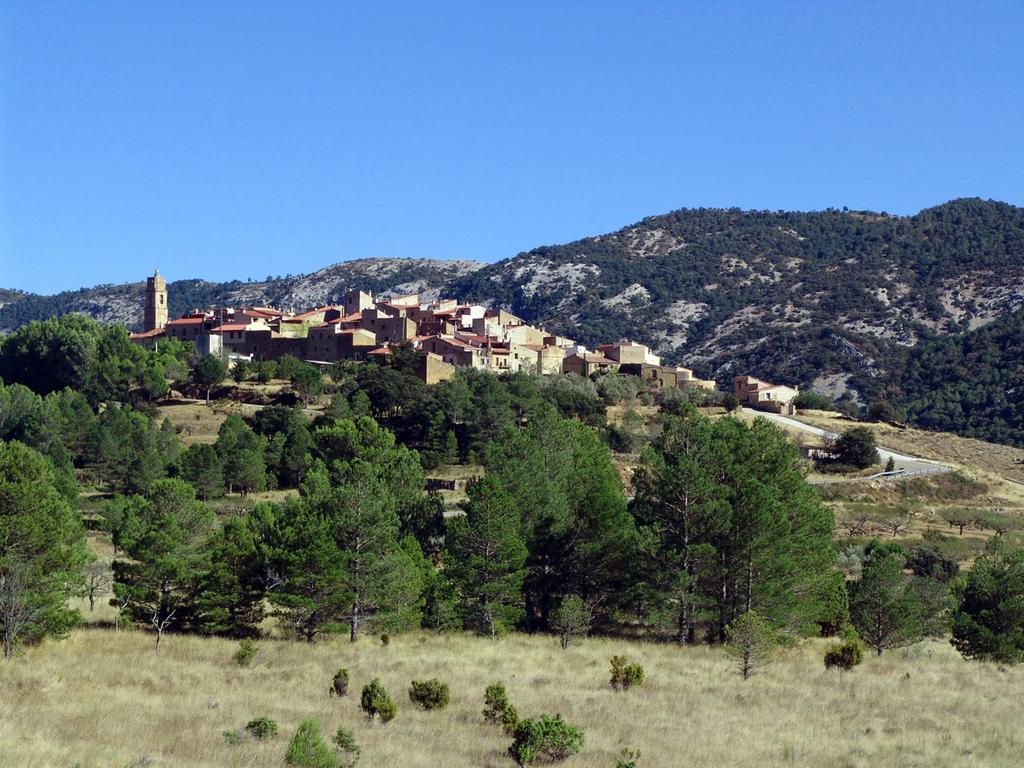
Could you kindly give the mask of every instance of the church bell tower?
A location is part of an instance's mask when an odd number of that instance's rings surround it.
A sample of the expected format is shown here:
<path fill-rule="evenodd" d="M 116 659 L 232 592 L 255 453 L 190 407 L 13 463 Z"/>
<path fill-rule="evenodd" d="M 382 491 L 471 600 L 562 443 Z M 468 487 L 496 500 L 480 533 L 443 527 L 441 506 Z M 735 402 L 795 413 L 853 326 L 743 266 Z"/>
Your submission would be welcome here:
<path fill-rule="evenodd" d="M 166 325 L 168 318 L 167 293 L 166 280 L 162 277 L 157 269 L 152 277 L 147 278 L 144 330 L 149 331 L 162 328 Z"/>

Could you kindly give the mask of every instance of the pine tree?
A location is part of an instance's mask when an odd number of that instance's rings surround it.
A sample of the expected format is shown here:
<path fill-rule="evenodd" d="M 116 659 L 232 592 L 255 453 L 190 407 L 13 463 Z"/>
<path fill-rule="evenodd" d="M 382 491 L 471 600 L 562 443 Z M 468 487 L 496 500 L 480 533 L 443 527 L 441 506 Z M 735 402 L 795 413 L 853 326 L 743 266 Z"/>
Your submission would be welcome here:
<path fill-rule="evenodd" d="M 953 615 L 951 643 L 966 657 L 996 661 L 1002 663 L 1018 663 L 1024 661 L 1024 548 L 1007 555 L 995 548 L 976 560 L 966 578 L 957 589 L 958 604 Z"/>
<path fill-rule="evenodd" d="M 903 571 L 903 558 L 898 554 L 881 549 L 871 553 L 863 567 L 861 578 L 851 587 L 850 612 L 851 620 L 861 637 L 881 655 L 884 650 L 911 644 L 921 639 L 923 626 L 922 608 L 909 578 Z"/>
<path fill-rule="evenodd" d="M 203 501 L 223 495 L 224 487 L 223 467 L 222 460 L 214 446 L 203 443 L 196 443 L 184 451 L 179 458 L 178 466 L 180 476 L 191 484 Z"/>
<path fill-rule="evenodd" d="M 520 523 L 512 500 L 497 479 L 487 476 L 469 485 L 465 516 L 453 519 L 449 526 L 446 568 L 461 597 L 467 627 L 494 637 L 499 629 L 512 625 L 523 615 L 521 601 L 527 551 L 519 535 Z"/>
<path fill-rule="evenodd" d="M 152 626 L 156 634 L 155 649 L 158 653 L 164 631 L 187 622 L 199 580 L 208 568 L 210 555 L 208 542 L 216 521 L 213 513 L 207 506 L 196 500 L 194 488 L 182 480 L 170 479 L 155 482 L 146 497 L 136 497 L 124 510 L 123 518 L 114 533 L 116 543 L 130 559 L 114 561 L 115 597 L 127 601 L 127 615 L 134 621 Z"/>
<path fill-rule="evenodd" d="M 243 637 L 256 635 L 264 614 L 265 581 L 260 554 L 252 531 L 246 520 L 233 517 L 226 520 L 221 528 L 212 534 L 207 544 L 209 565 L 200 576 L 195 589 L 194 606 L 196 628 L 202 633 Z"/>
<path fill-rule="evenodd" d="M 76 622 L 79 614 L 67 607 L 67 600 L 84 588 L 83 569 L 90 558 L 80 517 L 54 486 L 53 471 L 48 461 L 37 452 L 18 442 L 0 442 L 0 630 L 5 658 L 9 658 L 19 643 L 36 641 L 47 635 L 60 635 Z"/>
<path fill-rule="evenodd" d="M 355 642 L 366 623 L 396 630 L 418 625 L 421 614 L 422 576 L 415 558 L 400 543 L 396 502 L 388 487 L 369 464 L 356 461 L 351 466 L 344 485 L 331 486 L 321 469 L 311 470 L 303 486 L 303 500 L 286 505 L 278 523 L 279 536 L 273 549 L 286 583 L 270 597 L 285 610 L 286 620 L 311 642 L 321 632 L 338 632 L 342 624 L 348 624 L 350 639 Z"/>

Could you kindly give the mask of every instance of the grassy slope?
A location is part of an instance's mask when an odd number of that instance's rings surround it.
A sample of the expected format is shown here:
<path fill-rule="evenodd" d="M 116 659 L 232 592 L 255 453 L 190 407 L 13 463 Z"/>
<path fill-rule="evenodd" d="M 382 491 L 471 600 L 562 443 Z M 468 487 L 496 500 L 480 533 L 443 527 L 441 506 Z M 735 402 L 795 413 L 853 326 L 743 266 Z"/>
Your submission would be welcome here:
<path fill-rule="evenodd" d="M 719 648 L 689 648 L 593 639 L 562 652 L 553 638 L 513 636 L 495 642 L 466 636 L 406 635 L 384 648 L 369 639 L 353 646 L 341 640 L 312 645 L 264 640 L 255 666 L 242 670 L 231 661 L 234 642 L 171 636 L 157 658 L 148 633 L 81 629 L 59 645 L 47 643 L 0 667 L 0 765 L 108 767 L 130 766 L 281 766 L 287 740 L 300 720 L 309 715 L 321 720 L 328 736 L 341 724 L 351 728 L 363 749 L 362 767 L 470 766 L 508 768 L 507 738 L 480 718 L 483 687 L 494 680 L 504 680 L 522 715 L 556 711 L 585 730 L 585 750 L 565 766 L 612 766 L 622 746 L 640 747 L 643 766 L 707 765 L 759 768 L 787 764 L 848 768 L 894 766 L 1018 766 L 1024 750 L 1024 734 L 1017 726 L 1024 671 L 964 661 L 942 642 L 870 658 L 851 674 L 826 673 L 821 663 L 822 641 L 793 650 L 745 684 Z M 387 726 L 368 723 L 358 710 L 358 688 L 378 675 L 401 707 L 397 719 Z M 412 708 L 405 695 L 410 680 L 436 676 L 450 682 L 452 706 L 444 712 L 425 713 Z M 607 658 L 623 651 L 643 663 L 649 676 L 641 690 L 616 694 L 607 688 Z M 271 743 L 226 746 L 221 732 L 240 727 L 257 715 L 277 719 L 283 732 Z M 340 701 L 326 695 L 331 673 L 339 666 L 350 667 L 356 694 Z"/>

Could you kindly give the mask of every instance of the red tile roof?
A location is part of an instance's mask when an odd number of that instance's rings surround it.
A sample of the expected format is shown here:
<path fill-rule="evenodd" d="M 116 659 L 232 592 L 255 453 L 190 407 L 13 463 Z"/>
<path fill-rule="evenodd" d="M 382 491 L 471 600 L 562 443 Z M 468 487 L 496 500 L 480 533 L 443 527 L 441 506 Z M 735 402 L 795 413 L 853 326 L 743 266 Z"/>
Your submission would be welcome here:
<path fill-rule="evenodd" d="M 175 326 L 187 326 L 201 324 L 205 323 L 208 318 L 204 317 L 183 317 L 171 321 L 166 324 L 166 327 Z"/>
<path fill-rule="evenodd" d="M 165 328 L 157 328 L 142 332 L 134 332 L 130 334 L 130 339 L 146 339 L 153 338 L 165 335 Z"/>

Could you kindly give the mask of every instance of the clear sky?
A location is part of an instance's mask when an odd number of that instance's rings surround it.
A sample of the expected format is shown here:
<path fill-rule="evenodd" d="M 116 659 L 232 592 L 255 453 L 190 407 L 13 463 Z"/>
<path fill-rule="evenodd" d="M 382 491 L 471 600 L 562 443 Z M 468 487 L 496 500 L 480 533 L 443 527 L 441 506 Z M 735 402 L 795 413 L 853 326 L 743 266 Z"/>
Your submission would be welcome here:
<path fill-rule="evenodd" d="M 803 210 L 845 206 L 907 214 L 961 195 L 1024 202 L 1024 2 L 670 2 L 364 2 L 62 2 L 0 1 L 0 286 L 43 292 L 140 279 L 157 267 L 169 278 L 241 279 L 311 271 L 339 260 L 380 256 L 497 260 L 534 247 L 610 231 L 650 215 L 682 207 L 715 206 Z"/>

